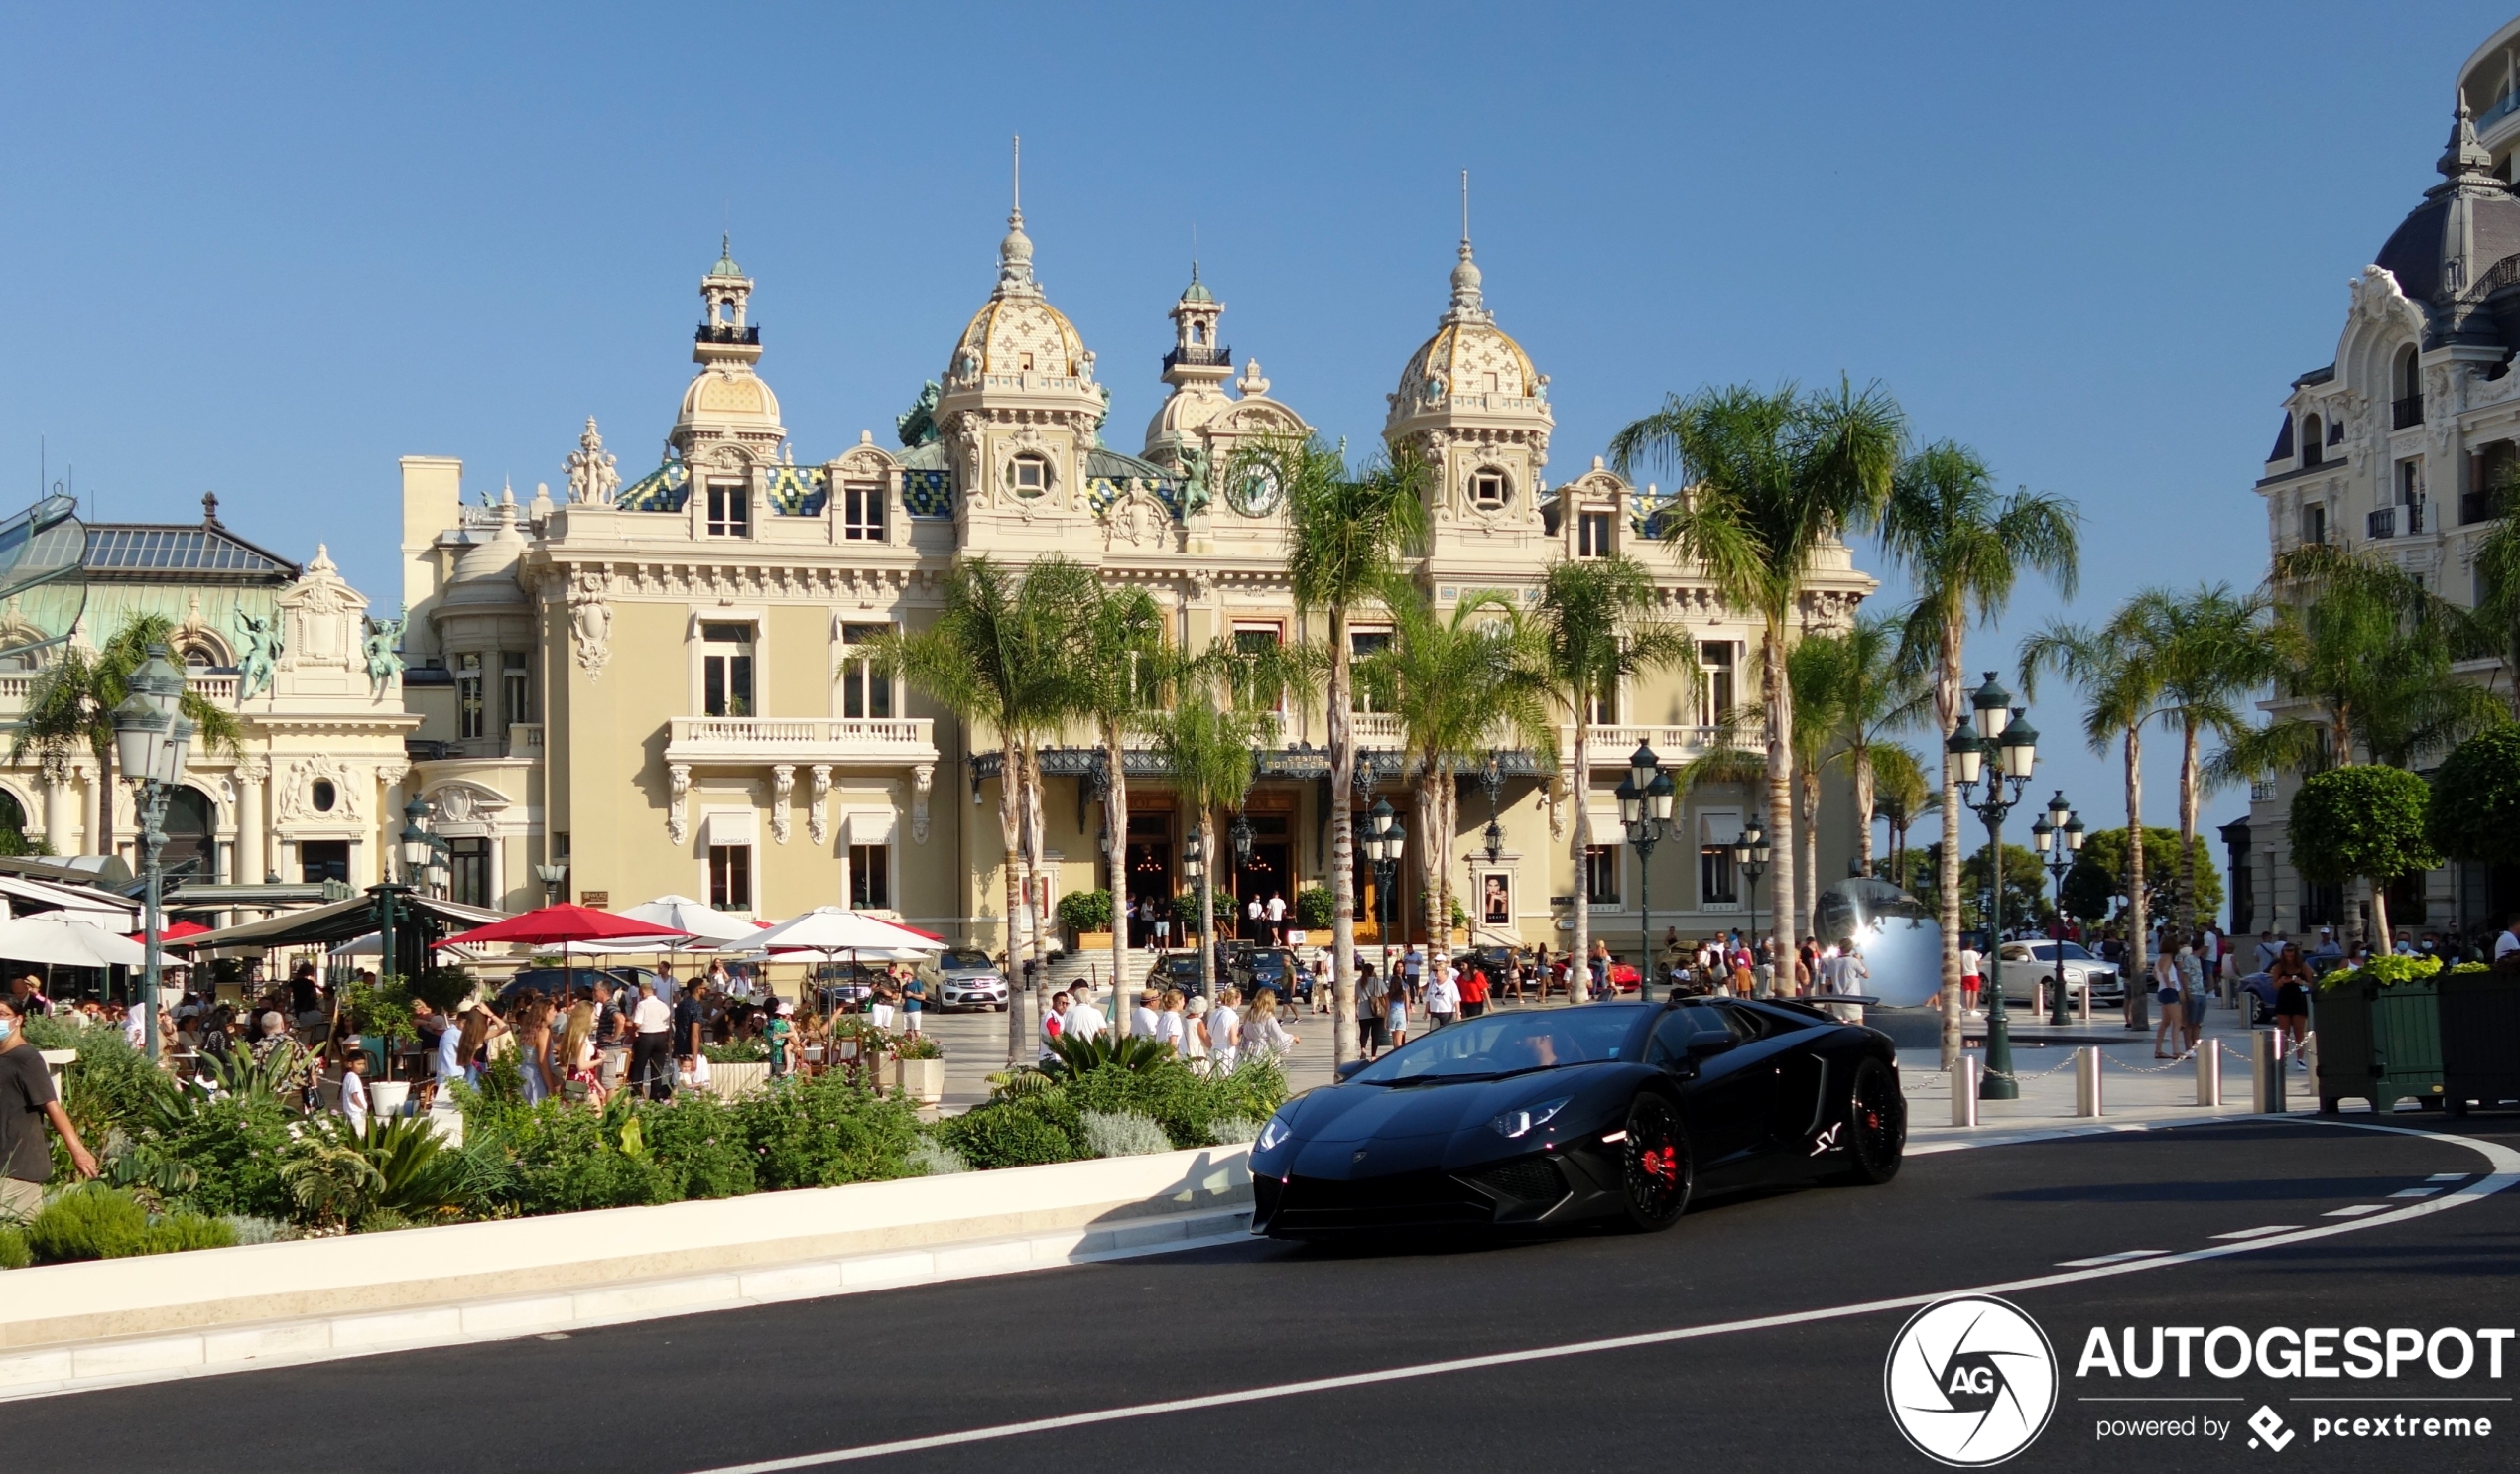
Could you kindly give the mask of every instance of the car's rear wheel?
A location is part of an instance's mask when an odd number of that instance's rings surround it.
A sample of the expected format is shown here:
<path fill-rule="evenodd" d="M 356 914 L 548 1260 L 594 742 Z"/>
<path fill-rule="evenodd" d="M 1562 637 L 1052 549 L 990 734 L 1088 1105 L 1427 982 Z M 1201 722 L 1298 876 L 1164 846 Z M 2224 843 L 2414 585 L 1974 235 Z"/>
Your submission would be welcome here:
<path fill-rule="evenodd" d="M 1677 1223 L 1685 1211 L 1694 1186 L 1694 1162 L 1677 1113 L 1669 1101 L 1659 1094 L 1643 1094 L 1631 1105 L 1623 1147 L 1623 1206 L 1628 1224 L 1639 1231 L 1662 1231 Z"/>
<path fill-rule="evenodd" d="M 1846 1166 L 1838 1180 L 1861 1185 L 1878 1185 L 1896 1176 L 1904 1157 L 1905 1104 L 1894 1072 L 1878 1058 L 1866 1058 L 1857 1066 L 1851 1086 L 1845 1124 Z"/>

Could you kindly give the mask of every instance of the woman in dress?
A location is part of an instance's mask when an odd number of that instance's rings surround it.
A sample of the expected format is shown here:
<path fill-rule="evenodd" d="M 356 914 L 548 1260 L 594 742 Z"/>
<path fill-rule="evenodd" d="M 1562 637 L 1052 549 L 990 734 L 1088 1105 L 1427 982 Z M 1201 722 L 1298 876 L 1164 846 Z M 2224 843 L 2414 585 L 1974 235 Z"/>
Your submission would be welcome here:
<path fill-rule="evenodd" d="M 1283 1059 L 1297 1042 L 1280 1021 L 1275 989 L 1263 987 L 1256 991 L 1249 1011 L 1240 1028 L 1236 1057 L 1243 1062 L 1267 1058 L 1273 1060 Z"/>
<path fill-rule="evenodd" d="M 2276 989 L 2275 1011 L 2280 1046 L 2288 1039 L 2294 1064 L 2307 1068 L 2303 1053 L 2310 1016 L 2310 991 L 2315 977 L 2298 944 L 2287 942 L 2270 970 L 2270 978 Z"/>
<path fill-rule="evenodd" d="M 2183 981 L 2177 959 L 2171 949 L 2177 945 L 2176 933 L 2165 931 L 2164 947 L 2155 957 L 2151 971 L 2161 1018 L 2156 1030 L 2156 1058 L 2174 1058 L 2164 1044 L 2175 1038 L 2184 1043 L 2181 1001 L 2183 994 Z"/>
<path fill-rule="evenodd" d="M 1161 995 L 1153 1035 L 1159 1045 L 1167 1046 L 1178 1056 L 1186 1054 L 1187 1020 L 1184 1012 L 1185 998 L 1179 990 L 1167 988 Z"/>
<path fill-rule="evenodd" d="M 595 1009 L 591 1001 L 579 1001 L 568 1010 L 558 1052 L 566 1093 L 580 1094 L 591 1105 L 601 1108 L 606 1094 L 600 1079 L 597 1050 L 594 1042 Z"/>
<path fill-rule="evenodd" d="M 552 1006 L 549 1000 L 537 996 L 527 1000 L 519 1010 L 517 1036 L 521 1055 L 519 1063 L 526 1104 L 530 1106 L 559 1093 L 552 1069 Z"/>

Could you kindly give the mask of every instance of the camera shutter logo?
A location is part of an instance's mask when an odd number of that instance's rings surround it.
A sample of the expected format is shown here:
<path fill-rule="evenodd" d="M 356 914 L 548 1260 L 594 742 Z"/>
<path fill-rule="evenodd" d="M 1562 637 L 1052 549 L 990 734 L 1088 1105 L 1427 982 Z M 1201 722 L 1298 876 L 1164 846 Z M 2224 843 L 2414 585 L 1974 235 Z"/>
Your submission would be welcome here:
<path fill-rule="evenodd" d="M 2054 1413 L 2059 1393 L 2058 1363 L 2044 1331 L 2028 1315 L 2006 1301 L 1984 1296 L 1961 1296 L 1935 1302 L 1912 1317 L 1894 1339 L 1884 1371 L 1885 1399 L 1894 1421 L 1914 1447 L 1936 1461 L 1955 1467 L 1981 1467 L 2005 1462 L 2036 1441 Z"/>

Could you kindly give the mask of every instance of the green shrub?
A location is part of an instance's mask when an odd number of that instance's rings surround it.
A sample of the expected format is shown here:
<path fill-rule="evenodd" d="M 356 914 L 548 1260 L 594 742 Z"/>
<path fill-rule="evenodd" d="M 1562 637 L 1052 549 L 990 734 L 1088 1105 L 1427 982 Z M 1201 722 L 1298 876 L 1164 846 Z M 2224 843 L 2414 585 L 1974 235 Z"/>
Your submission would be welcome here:
<path fill-rule="evenodd" d="M 946 1054 L 941 1043 L 924 1034 L 905 1039 L 897 1047 L 896 1052 L 898 1057 L 906 1060 L 941 1059 Z"/>
<path fill-rule="evenodd" d="M 766 1189 L 839 1185 L 852 1182 L 889 1179 L 918 1174 L 910 1159 L 920 1139 L 916 1107 L 896 1097 L 878 1098 L 834 1073 L 813 1078 L 789 1078 L 771 1090 L 745 1097 L 732 1110 L 754 1154 L 753 1167 L 759 1186 Z"/>
<path fill-rule="evenodd" d="M 2321 991 L 2363 982 L 2374 982 L 2384 987 L 2413 982 L 2432 977 L 2443 969 L 2443 962 L 2437 957 L 2406 956 L 2389 954 L 2374 957 L 2362 967 L 2335 970 L 2319 980 Z"/>
<path fill-rule="evenodd" d="M 63 1074 L 64 1105 L 84 1140 L 102 1143 L 113 1129 L 137 1131 L 152 1119 L 154 1100 L 170 1086 L 165 1075 L 151 1067 L 143 1054 L 129 1045 L 118 1028 L 86 1025 L 70 1017 L 31 1017 L 25 1020 L 27 1042 L 40 1049 L 76 1049 L 79 1057 L 68 1065 Z"/>
<path fill-rule="evenodd" d="M 690 1091 L 679 1094 L 671 1103 L 642 1105 L 638 1110 L 647 1147 L 674 1199 L 712 1199 L 746 1194 L 757 1188 L 753 1154 L 741 1120 L 720 1098 L 707 1091 Z"/>
<path fill-rule="evenodd" d="M 1302 888 L 1295 899 L 1295 915 L 1298 927 L 1307 931 L 1328 929 L 1332 924 L 1334 917 L 1334 903 L 1330 890 L 1319 885 Z"/>
<path fill-rule="evenodd" d="M 294 1221 L 297 1203 L 279 1172 L 292 1142 L 291 1116 L 277 1098 L 265 1093 L 198 1101 L 161 1132 L 157 1144 L 164 1153 L 197 1172 L 197 1181 L 187 1196 L 187 1206 L 210 1214 L 246 1214 Z"/>
<path fill-rule="evenodd" d="M 424 971 L 409 983 L 408 990 L 411 996 L 428 1003 L 437 1011 L 447 1014 L 475 992 L 475 980 L 461 969 L 454 967 L 434 967 Z"/>
<path fill-rule="evenodd" d="M 32 1250 L 24 1231 L 13 1225 L 0 1225 L 0 1270 L 27 1268 L 32 1262 Z"/>
<path fill-rule="evenodd" d="M 514 1208 L 528 1214 L 658 1203 L 674 1200 L 668 1177 L 646 1142 L 637 1106 L 618 1097 L 601 1116 L 566 1100 L 547 1101 L 522 1114 L 507 1147 L 514 1173 Z"/>
<path fill-rule="evenodd" d="M 1057 914 L 1060 924 L 1072 933 L 1105 932 L 1111 929 L 1113 922 L 1113 897 L 1107 889 L 1070 892 L 1062 896 L 1057 906 Z"/>
<path fill-rule="evenodd" d="M 35 1256 L 48 1262 L 60 1262 L 117 1258 L 142 1253 L 149 1228 L 148 1215 L 136 1199 L 123 1192 L 90 1184 L 64 1190 L 39 1212 L 25 1232 Z"/>
<path fill-rule="evenodd" d="M 278 1220 L 252 1216 L 251 1215 L 222 1215 L 220 1221 L 227 1226 L 236 1244 L 245 1245 L 278 1242 L 289 1234 L 289 1225 Z"/>
<path fill-rule="evenodd" d="M 2427 808 L 2427 835 L 2435 848 L 2453 859 L 2507 865 L 2520 864 L 2520 725 L 2505 724 L 2472 736 L 2450 751 L 2432 778 L 2432 797 Z"/>
<path fill-rule="evenodd" d="M 1163 1127 L 1151 1117 L 1137 1112 L 1105 1112 L 1086 1110 L 1081 1113 L 1081 1144 L 1088 1156 L 1106 1158 L 1163 1153 L 1174 1149 L 1173 1143 Z"/>
<path fill-rule="evenodd" d="M 938 1138 L 978 1169 L 1073 1161 L 1077 1154 L 1070 1132 L 1046 1117 L 1036 1100 L 983 1105 L 941 1124 Z"/>
<path fill-rule="evenodd" d="M 149 1226 L 144 1233 L 139 1253 L 153 1254 L 234 1246 L 238 1240 L 234 1230 L 222 1219 L 194 1213 L 172 1214 Z"/>
<path fill-rule="evenodd" d="M 2288 832 L 2294 866 L 2307 879 L 2334 884 L 2365 878 L 2380 883 L 2439 866 L 2443 861 L 2426 836 L 2427 813 L 2432 791 L 2425 781 L 2406 770 L 2374 764 L 2334 768 L 2308 777 L 2293 796 Z"/>
<path fill-rule="evenodd" d="M 908 1161 L 916 1175 L 936 1176 L 962 1173 L 972 1169 L 970 1164 L 955 1150 L 931 1137 L 923 1137 L 913 1148 Z"/>
<path fill-rule="evenodd" d="M 712 1064 L 767 1062 L 769 1055 L 767 1043 L 759 1039 L 735 1040 L 725 1044 L 704 1044 L 702 1050 L 704 1057 Z"/>

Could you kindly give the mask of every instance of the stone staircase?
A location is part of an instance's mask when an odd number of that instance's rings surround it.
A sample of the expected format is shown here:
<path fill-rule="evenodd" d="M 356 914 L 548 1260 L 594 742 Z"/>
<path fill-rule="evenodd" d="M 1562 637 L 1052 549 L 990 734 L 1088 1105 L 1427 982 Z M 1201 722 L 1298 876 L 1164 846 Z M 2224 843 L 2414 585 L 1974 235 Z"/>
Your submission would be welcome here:
<path fill-rule="evenodd" d="M 1099 949 L 1087 951 L 1062 951 L 1052 957 L 1048 971 L 1048 986 L 1051 991 L 1067 989 L 1088 978 L 1098 990 L 1108 990 L 1112 983 L 1111 952 Z M 1127 991 L 1142 986 L 1157 954 L 1143 949 L 1132 949 L 1127 954 Z"/>

